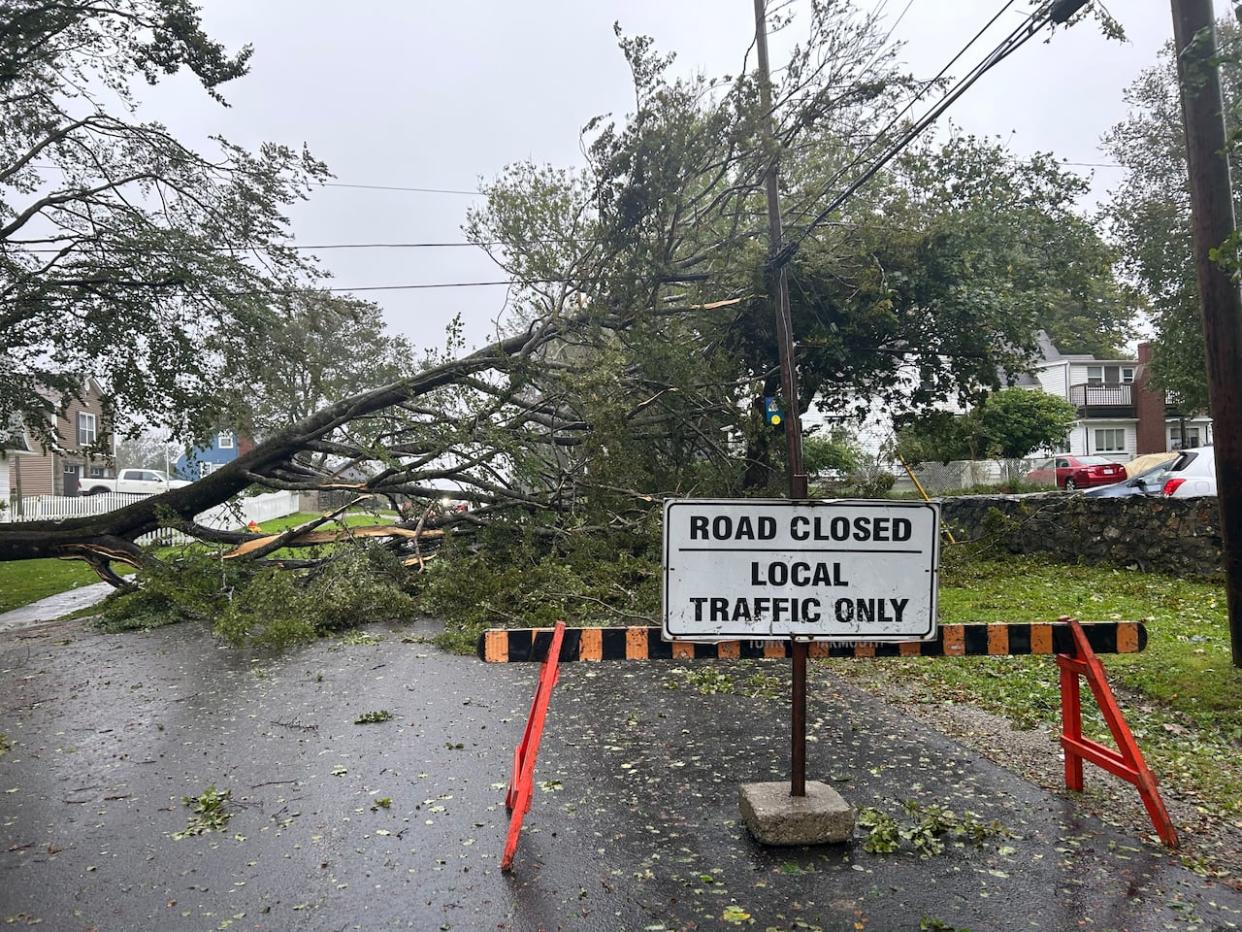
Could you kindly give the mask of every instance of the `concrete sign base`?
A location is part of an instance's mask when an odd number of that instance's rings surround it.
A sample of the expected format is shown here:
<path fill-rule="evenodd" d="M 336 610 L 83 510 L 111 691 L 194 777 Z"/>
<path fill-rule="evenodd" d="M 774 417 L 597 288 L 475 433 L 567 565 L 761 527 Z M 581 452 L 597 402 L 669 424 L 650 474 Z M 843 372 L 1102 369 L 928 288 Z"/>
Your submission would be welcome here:
<path fill-rule="evenodd" d="M 744 820 L 753 837 L 762 844 L 773 846 L 809 845 L 846 842 L 852 837 L 855 820 L 854 810 L 833 788 L 822 782 L 807 781 L 805 797 L 791 797 L 789 782 L 746 783 L 739 787 L 739 802 Z"/>

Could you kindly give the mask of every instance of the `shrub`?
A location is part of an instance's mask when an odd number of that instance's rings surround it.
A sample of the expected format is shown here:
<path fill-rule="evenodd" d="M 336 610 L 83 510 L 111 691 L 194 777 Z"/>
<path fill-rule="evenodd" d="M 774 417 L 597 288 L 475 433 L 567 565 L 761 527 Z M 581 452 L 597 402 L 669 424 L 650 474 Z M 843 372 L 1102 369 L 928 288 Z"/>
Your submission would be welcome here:
<path fill-rule="evenodd" d="M 309 641 L 321 635 L 366 622 L 408 616 L 414 612 L 414 602 L 404 587 L 407 572 L 394 555 L 382 548 L 365 544 L 346 544 L 337 546 L 329 563 L 309 571 L 293 571 L 222 559 L 220 554 L 190 547 L 171 558 L 157 559 L 141 573 L 139 590 L 114 596 L 104 605 L 101 627 L 114 631 L 153 627 L 185 620 L 198 620 L 211 624 L 215 633 L 236 646 L 284 646 Z"/>
<path fill-rule="evenodd" d="M 558 547 L 542 547 L 523 541 L 511 541 L 509 547 L 495 542 L 480 554 L 456 553 L 429 563 L 417 601 L 421 611 L 444 619 L 444 633 L 436 640 L 443 648 L 470 653 L 480 632 L 489 627 L 549 627 L 561 619 L 574 624 L 595 625 L 654 624 L 659 610 L 661 567 L 658 538 L 654 535 L 585 535 L 562 541 Z"/>

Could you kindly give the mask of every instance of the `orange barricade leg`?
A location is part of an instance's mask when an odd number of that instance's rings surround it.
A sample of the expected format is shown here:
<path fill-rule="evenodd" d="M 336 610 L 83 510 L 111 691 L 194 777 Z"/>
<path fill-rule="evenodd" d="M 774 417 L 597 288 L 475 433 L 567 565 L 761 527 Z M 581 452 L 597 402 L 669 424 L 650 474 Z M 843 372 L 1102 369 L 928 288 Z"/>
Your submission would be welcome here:
<path fill-rule="evenodd" d="M 1104 669 L 1077 620 L 1070 619 L 1069 624 L 1075 646 L 1075 655 L 1059 654 L 1063 733 L 1060 740 L 1065 754 L 1065 779 L 1067 788 L 1080 792 L 1083 787 L 1083 761 L 1089 761 L 1136 786 L 1155 829 L 1162 841 L 1171 848 L 1178 847 L 1178 837 L 1160 796 L 1154 776 L 1148 767 L 1108 684 Z M 1079 675 L 1085 677 L 1119 750 L 1115 750 L 1082 736 Z"/>
<path fill-rule="evenodd" d="M 511 780 L 506 795 L 506 808 L 511 816 L 501 866 L 502 871 L 510 871 L 517 846 L 524 816 L 531 806 L 534 769 L 552 689 L 558 677 L 560 651 L 565 626 L 563 621 L 557 621 L 546 658 L 541 664 L 537 688 L 523 736 L 515 751 Z"/>

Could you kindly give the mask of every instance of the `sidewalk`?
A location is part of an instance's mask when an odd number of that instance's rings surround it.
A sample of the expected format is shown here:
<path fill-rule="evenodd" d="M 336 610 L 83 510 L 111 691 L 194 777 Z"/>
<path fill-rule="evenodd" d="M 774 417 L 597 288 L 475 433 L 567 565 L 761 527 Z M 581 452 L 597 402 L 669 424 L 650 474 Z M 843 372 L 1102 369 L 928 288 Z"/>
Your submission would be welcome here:
<path fill-rule="evenodd" d="M 0 632 L 18 630 L 61 618 L 99 602 L 115 589 L 104 581 L 59 593 L 7 612 L 0 614 Z"/>

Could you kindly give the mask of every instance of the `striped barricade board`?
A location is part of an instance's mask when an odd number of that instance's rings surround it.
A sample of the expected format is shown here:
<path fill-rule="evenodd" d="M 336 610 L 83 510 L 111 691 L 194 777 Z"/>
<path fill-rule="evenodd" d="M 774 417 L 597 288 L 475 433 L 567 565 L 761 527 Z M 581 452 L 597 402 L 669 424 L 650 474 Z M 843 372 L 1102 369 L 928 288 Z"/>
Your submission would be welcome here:
<path fill-rule="evenodd" d="M 893 643 L 810 643 L 809 656 L 815 658 L 957 657 L 966 656 L 1076 655 L 1076 646 L 1067 620 L 1047 623 L 974 623 L 941 625 L 934 640 Z M 591 627 L 565 628 L 558 662 L 632 660 L 759 659 L 776 659 L 790 657 L 790 641 L 722 641 L 714 643 L 663 641 L 660 626 L 642 627 Z M 490 663 L 544 661 L 553 636 L 551 628 L 491 629 L 481 634 L 476 645 L 479 658 Z M 1143 623 L 1134 621 L 1080 622 L 1093 651 L 1098 654 L 1136 653 L 1145 649 L 1148 637 Z"/>
<path fill-rule="evenodd" d="M 1093 763 L 1136 786 L 1160 839 L 1172 848 L 1178 846 L 1178 836 L 1161 798 L 1156 781 L 1118 705 L 1096 654 L 1138 653 L 1147 647 L 1145 624 L 1135 621 L 1078 622 L 1067 617 L 1044 623 L 972 623 L 940 625 L 934 638 L 926 641 L 845 643 L 824 640 L 809 643 L 809 657 L 844 658 L 1011 656 L 1055 656 L 1059 667 L 1066 788 L 1077 792 L 1083 789 L 1083 762 Z M 616 660 L 779 659 L 792 656 L 791 641 L 733 640 L 715 642 L 664 640 L 661 626 L 566 628 L 560 621 L 556 628 L 490 629 L 479 636 L 477 655 L 488 663 L 542 662 L 539 692 L 516 756 L 508 800 L 529 783 L 551 688 L 558 664 L 576 661 L 595 662 Z M 1097 743 L 1082 734 L 1079 677 L 1086 677 L 1119 750 Z M 514 820 L 506 846 L 504 866 L 510 867 L 526 802 L 513 810 Z M 529 763 L 529 771 L 521 783 L 518 778 L 519 764 Z M 547 657 L 558 639 L 561 647 L 554 658 Z M 534 747 L 527 744 L 534 733 Z"/>

